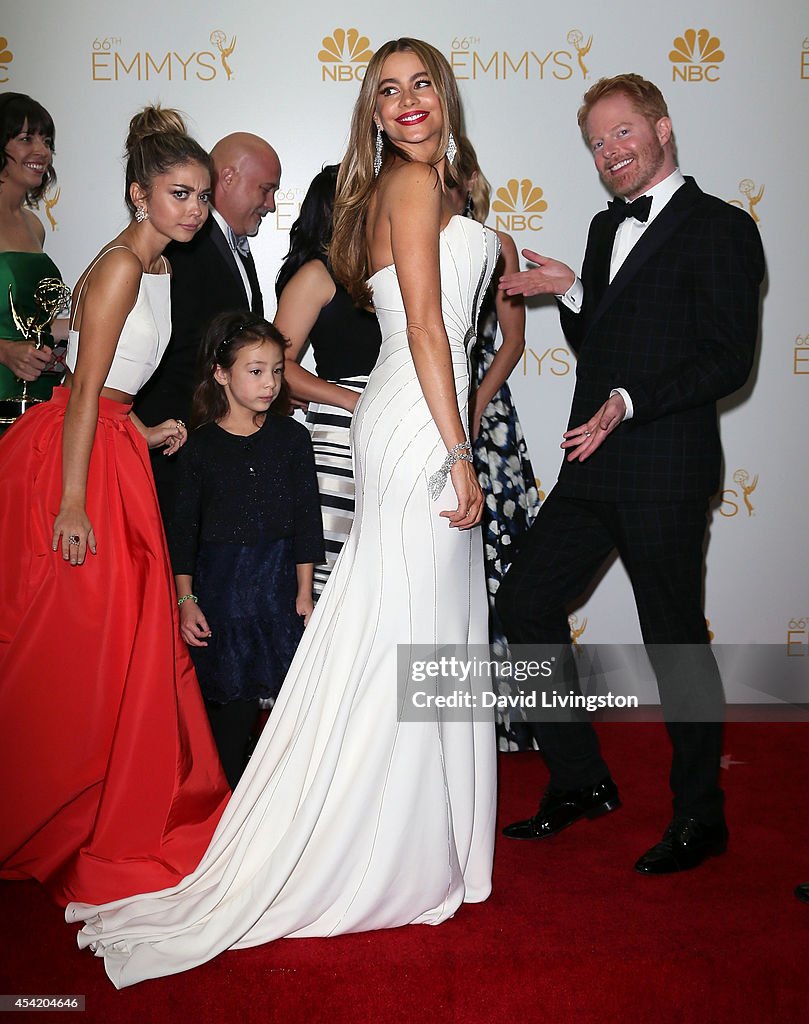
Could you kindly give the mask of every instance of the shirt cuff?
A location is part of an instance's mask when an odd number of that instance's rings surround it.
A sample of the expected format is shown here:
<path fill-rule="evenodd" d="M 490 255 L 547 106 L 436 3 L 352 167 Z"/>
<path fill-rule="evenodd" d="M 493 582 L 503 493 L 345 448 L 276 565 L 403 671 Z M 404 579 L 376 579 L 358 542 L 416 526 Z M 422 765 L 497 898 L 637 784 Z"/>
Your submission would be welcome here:
<path fill-rule="evenodd" d="M 624 416 L 622 422 L 628 420 L 632 419 L 634 412 L 632 401 L 627 391 L 622 388 L 616 388 L 610 391 L 610 396 L 618 394 L 622 397 L 626 407 L 626 411 Z"/>
<path fill-rule="evenodd" d="M 581 310 L 583 298 L 583 284 L 577 276 L 573 283 L 567 292 L 562 295 L 557 295 L 556 298 L 571 311 L 578 314 Z"/>

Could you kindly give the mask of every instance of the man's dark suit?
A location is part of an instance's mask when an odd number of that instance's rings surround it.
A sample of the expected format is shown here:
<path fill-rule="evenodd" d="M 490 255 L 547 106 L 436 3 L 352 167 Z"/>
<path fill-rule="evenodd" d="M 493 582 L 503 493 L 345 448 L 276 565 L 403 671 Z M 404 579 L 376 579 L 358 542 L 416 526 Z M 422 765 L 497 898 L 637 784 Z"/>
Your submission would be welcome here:
<path fill-rule="evenodd" d="M 706 645 L 709 640 L 702 607 L 703 549 L 709 500 L 719 487 L 722 454 L 718 431 L 716 401 L 743 386 L 752 365 L 758 330 L 759 287 L 765 268 L 758 231 L 747 213 L 701 191 L 689 177 L 637 241 L 610 284 L 609 273 L 616 223 L 609 210 L 598 214 L 591 223 L 582 274 L 584 297 L 579 314 L 561 306 L 562 328 L 579 357 L 569 429 L 592 418 L 616 386 L 626 389 L 633 403 L 634 417 L 617 427 L 584 462 L 563 462 L 558 482 L 543 505 L 498 592 L 497 604 L 511 642 L 569 644 L 568 605 L 584 593 L 611 552 L 617 548 L 632 583 L 645 644 Z M 671 777 L 675 817 L 692 817 L 709 824 L 722 821 L 722 796 L 718 784 L 721 725 L 668 721 L 674 752 Z M 551 786 L 562 790 L 588 786 L 608 775 L 590 724 L 537 724 L 538 741 L 551 771 Z M 667 719 L 687 717 L 681 686 L 687 663 L 653 659 Z M 721 698 L 721 684 L 709 648 L 695 648 L 701 682 Z M 666 648 L 676 659 L 689 656 L 686 648 Z M 567 680 L 575 686 L 575 670 L 566 657 Z"/>
<path fill-rule="evenodd" d="M 249 309 L 248 297 L 230 245 L 213 216 L 209 218 L 191 242 L 185 244 L 171 243 L 165 251 L 172 268 L 171 298 L 172 332 L 169 345 L 157 371 L 139 394 L 134 408 L 136 413 L 148 427 L 171 418 L 189 419 L 198 369 L 201 341 L 210 320 L 218 313 Z M 158 451 L 152 453 L 152 464 L 164 521 L 168 519 L 173 508 L 175 469 L 175 457 L 167 458 Z M 253 293 L 252 312 L 263 314 L 262 298 L 251 260 L 245 264 Z"/>

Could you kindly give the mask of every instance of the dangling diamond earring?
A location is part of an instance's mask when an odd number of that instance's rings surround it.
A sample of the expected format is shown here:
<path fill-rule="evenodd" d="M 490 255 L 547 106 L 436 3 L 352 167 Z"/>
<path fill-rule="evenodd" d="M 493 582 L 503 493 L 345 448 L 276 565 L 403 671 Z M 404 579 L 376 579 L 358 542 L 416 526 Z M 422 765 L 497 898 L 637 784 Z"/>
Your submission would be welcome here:
<path fill-rule="evenodd" d="M 382 164 L 383 140 L 383 134 L 381 125 L 377 124 L 377 132 L 375 142 L 374 173 L 376 178 L 380 172 Z"/>
<path fill-rule="evenodd" d="M 448 137 L 446 156 L 447 161 L 452 165 L 457 154 L 457 146 L 452 131 L 450 130 Z"/>
<path fill-rule="evenodd" d="M 136 223 L 140 224 L 144 222 L 149 217 L 148 213 L 143 206 L 137 206 L 134 216 Z"/>

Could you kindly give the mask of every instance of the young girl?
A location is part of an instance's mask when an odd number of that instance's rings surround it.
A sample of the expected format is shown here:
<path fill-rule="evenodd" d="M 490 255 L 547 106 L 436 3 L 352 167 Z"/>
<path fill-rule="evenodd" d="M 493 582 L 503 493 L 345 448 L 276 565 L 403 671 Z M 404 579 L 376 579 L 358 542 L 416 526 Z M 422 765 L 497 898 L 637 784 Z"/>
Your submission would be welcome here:
<path fill-rule="evenodd" d="M 190 648 L 225 773 L 234 788 L 245 766 L 247 745 L 257 717 L 260 698 L 276 698 L 313 606 L 313 564 L 323 559 L 323 539 L 312 445 L 306 428 L 288 416 L 289 400 L 283 375 L 285 339 L 272 325 L 250 313 L 225 313 L 213 319 L 203 343 L 203 374 L 194 396 L 192 424 L 197 426 L 178 464 L 177 502 L 168 532 L 180 609 L 181 633 Z"/>

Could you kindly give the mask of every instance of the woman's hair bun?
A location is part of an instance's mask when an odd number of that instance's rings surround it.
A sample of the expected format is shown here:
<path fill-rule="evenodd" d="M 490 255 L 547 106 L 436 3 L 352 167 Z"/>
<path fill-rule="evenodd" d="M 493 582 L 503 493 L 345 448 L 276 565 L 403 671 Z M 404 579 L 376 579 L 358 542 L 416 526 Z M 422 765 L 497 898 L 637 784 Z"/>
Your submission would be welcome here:
<path fill-rule="evenodd" d="M 186 135 L 187 131 L 183 118 L 176 110 L 169 108 L 164 108 L 157 104 L 146 107 L 131 118 L 126 145 L 126 151 L 129 155 L 146 137 L 159 134 L 173 134 Z"/>

